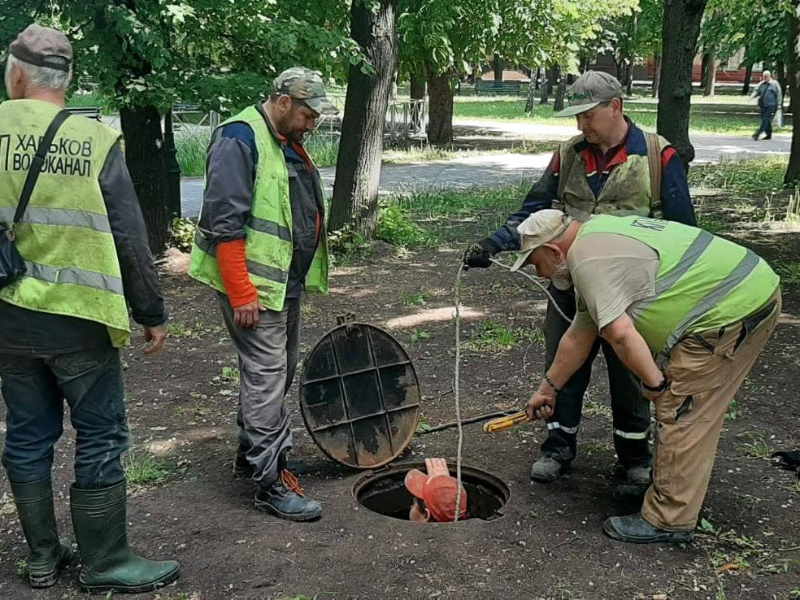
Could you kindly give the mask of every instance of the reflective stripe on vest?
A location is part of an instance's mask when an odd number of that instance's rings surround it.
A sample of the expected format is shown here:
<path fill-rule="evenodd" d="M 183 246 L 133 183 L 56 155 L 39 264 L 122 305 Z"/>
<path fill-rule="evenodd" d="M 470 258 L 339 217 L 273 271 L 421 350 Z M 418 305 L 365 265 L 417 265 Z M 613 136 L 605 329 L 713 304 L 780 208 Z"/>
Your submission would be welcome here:
<path fill-rule="evenodd" d="M 0 290 L 0 300 L 25 309 L 85 319 L 107 325 L 112 343 L 117 347 L 125 345 L 130 338 L 130 325 L 117 253 L 99 180 L 100 173 L 111 150 L 121 137 L 119 133 L 95 121 L 74 115 L 62 125 L 51 146 L 43 169 L 22 219 L 15 227 L 16 246 L 26 263 L 27 271 L 23 277 Z M 47 127 L 60 108 L 50 103 L 33 100 L 14 100 L 0 104 L 0 221 L 12 222 L 30 163 Z"/>
<path fill-rule="evenodd" d="M 659 267 L 655 285 L 655 295 L 636 304 L 630 312 L 637 329 L 662 364 L 667 360 L 673 347 L 687 334 L 723 327 L 739 320 L 761 307 L 773 294 L 779 283 L 779 279 L 766 262 L 749 250 L 702 230 L 677 223 L 640 217 L 624 217 L 596 216 L 582 226 L 577 237 L 582 240 L 594 233 L 618 234 L 633 238 L 652 248 L 659 256 Z"/>
<path fill-rule="evenodd" d="M 107 216 L 82 210 L 44 207 L 34 207 L 28 206 L 21 220 L 22 223 L 30 223 L 65 226 L 82 227 L 105 233 L 112 233 Z M 16 206 L 0 207 L 0 222 L 11 223 L 15 217 Z"/>
<path fill-rule="evenodd" d="M 258 291 L 262 305 L 271 310 L 282 310 L 284 303 L 293 251 L 291 202 L 289 194 L 289 179 L 284 155 L 280 146 L 270 131 L 265 119 L 256 107 L 250 107 L 223 123 L 220 127 L 236 122 L 243 122 L 250 126 L 254 133 L 259 158 L 253 192 L 253 200 L 251 214 L 245 224 L 247 268 L 251 281 Z M 226 292 L 217 261 L 215 247 L 198 227 L 188 275 L 222 292 Z M 305 281 L 307 290 L 328 293 L 328 261 L 326 232 L 324 226 L 320 234 L 320 241 Z"/>
<path fill-rule="evenodd" d="M 288 272 L 282 271 L 269 266 L 257 263 L 249 259 L 246 261 L 248 273 L 282 284 L 286 284 L 288 277 Z M 202 250 L 216 259 L 216 247 L 203 237 L 203 235 L 198 231 L 195 236 L 195 244 Z"/>

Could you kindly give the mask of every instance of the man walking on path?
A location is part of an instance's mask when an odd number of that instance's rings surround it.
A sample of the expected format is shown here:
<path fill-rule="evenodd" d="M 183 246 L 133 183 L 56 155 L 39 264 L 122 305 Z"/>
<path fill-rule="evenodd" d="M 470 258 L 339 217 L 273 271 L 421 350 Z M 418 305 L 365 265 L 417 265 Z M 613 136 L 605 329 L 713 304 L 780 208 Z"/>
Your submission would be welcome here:
<path fill-rule="evenodd" d="M 575 115 L 581 134 L 562 144 L 540 180 L 532 188 L 518 212 L 509 216 L 506 225 L 489 237 L 470 246 L 464 255 L 467 267 L 488 267 L 492 256 L 499 252 L 519 249 L 520 240 L 517 227 L 528 215 L 557 206 L 576 219 L 585 220 L 594 214 L 635 215 L 656 217 L 694 225 L 695 219 L 685 172 L 676 152 L 665 139 L 643 132 L 623 114 L 622 88 L 616 79 L 603 72 L 589 71 L 577 79 L 569 93 L 570 106 L 560 114 L 566 116 Z M 542 445 L 542 456 L 533 464 L 531 478 L 544 483 L 558 479 L 576 457 L 578 432 L 584 396 L 589 383 L 593 361 L 601 346 L 607 363 L 610 384 L 615 448 L 629 483 L 643 485 L 649 483 L 651 457 L 647 439 L 650 423 L 650 406 L 642 397 L 639 382 L 628 371 L 606 341 L 598 339 L 581 367 L 560 391 L 557 412 L 547 421 L 548 437 Z M 569 325 L 549 303 L 545 326 L 547 367 L 552 363 L 560 340 Z M 576 313 L 574 294 L 569 283 L 556 278 L 549 289 L 555 301 L 570 318 Z"/>
<path fill-rule="evenodd" d="M 318 116 L 338 112 L 328 100 L 320 74 L 299 66 L 279 74 L 267 103 L 250 106 L 215 129 L 208 151 L 204 202 L 191 259 L 190 275 L 216 289 L 224 320 L 239 355 L 240 381 L 238 422 L 240 429 L 239 446 L 234 465 L 235 476 L 251 477 L 258 485 L 255 506 L 288 520 L 307 521 L 321 516 L 321 505 L 305 497 L 295 477 L 287 470 L 287 455 L 293 446 L 290 419 L 283 398 L 290 387 L 298 361 L 301 295 L 304 289 L 328 293 L 328 260 L 323 189 L 318 171 L 302 146 L 306 134 L 313 131 Z"/>
<path fill-rule="evenodd" d="M 758 140 L 762 133 L 766 134 L 763 140 L 770 140 L 772 137 L 772 122 L 778 109 L 782 106 L 782 91 L 779 83 L 771 78 L 771 71 L 765 70 L 762 74 L 762 81 L 751 96 L 758 99 L 758 103 L 761 113 L 761 123 L 758 129 L 752 136 L 754 140 Z"/>
<path fill-rule="evenodd" d="M 599 335 L 611 346 L 623 364 L 640 379 L 645 397 L 656 406 L 654 479 L 646 494 L 640 514 L 608 518 L 603 529 L 613 539 L 638 543 L 690 541 L 707 489 L 719 438 L 729 404 L 756 361 L 776 325 L 781 309 L 779 279 L 766 262 L 749 250 L 695 227 L 637 216 L 619 217 L 600 215 L 582 223 L 557 210 L 543 210 L 532 215 L 519 226 L 523 253 L 512 269 L 531 263 L 541 277 L 570 280 L 574 285 L 578 308 L 575 319 L 561 340 L 555 358 L 529 403 L 529 418 L 549 419 L 560 403 L 559 392 L 588 357 Z"/>
<path fill-rule="evenodd" d="M 0 290 L 0 375 L 7 412 L 4 463 L 29 549 L 28 576 L 33 588 L 54 585 L 60 569 L 72 559 L 71 543 L 59 540 L 54 511 L 51 475 L 55 444 L 62 434 L 63 400 L 69 405 L 71 422 L 76 431 L 75 483 L 70 488 L 70 507 L 82 565 L 79 583 L 89 592 L 146 592 L 176 580 L 180 567 L 176 561 L 150 561 L 134 555 L 127 545 L 126 487 L 120 455 L 130 447 L 119 349 L 130 341 L 128 301 L 135 321 L 143 326 L 148 356 L 164 346 L 167 318 L 150 252 L 144 223 L 122 151 L 120 134 L 98 122 L 74 115 L 62 121 L 50 145 L 41 143 L 47 132 L 64 117 L 65 91 L 71 79 L 73 52 L 67 37 L 55 30 L 32 24 L 10 44 L 4 82 L 10 100 L 0 105 L 0 142 L 5 160 L 0 161 L 0 222 L 11 224 L 26 189 L 34 154 L 47 156 L 20 221 L 13 228 L 16 246 L 25 262 L 27 272 Z"/>

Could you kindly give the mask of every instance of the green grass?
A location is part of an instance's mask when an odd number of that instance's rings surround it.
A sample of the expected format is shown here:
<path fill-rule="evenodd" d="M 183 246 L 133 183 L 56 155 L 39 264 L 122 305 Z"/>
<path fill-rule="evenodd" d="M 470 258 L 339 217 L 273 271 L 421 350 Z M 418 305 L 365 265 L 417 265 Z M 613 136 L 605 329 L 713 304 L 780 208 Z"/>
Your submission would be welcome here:
<path fill-rule="evenodd" d="M 316 166 L 320 168 L 325 167 L 331 167 L 336 165 L 338 155 L 339 143 L 339 139 L 319 133 L 312 136 L 305 142 L 304 147 Z"/>
<path fill-rule="evenodd" d="M 210 139 L 210 135 L 182 136 L 179 133 L 176 137 L 177 159 L 181 169 L 182 175 L 186 177 L 196 177 L 204 175 L 207 147 Z"/>
<path fill-rule="evenodd" d="M 465 349 L 480 352 L 494 352 L 508 350 L 524 342 L 544 344 L 544 335 L 540 328 L 534 326 L 530 328 L 511 327 L 488 320 L 477 324 L 470 335 L 470 340 L 465 345 Z"/>
<path fill-rule="evenodd" d="M 772 264 L 776 272 L 780 277 L 783 284 L 796 284 L 800 283 L 800 262 L 796 261 L 774 261 Z"/>
<path fill-rule="evenodd" d="M 741 446 L 747 456 L 753 458 L 767 459 L 772 455 L 772 450 L 767 442 L 766 435 L 765 433 L 751 432 L 752 433 L 742 434 L 749 437 L 751 441 L 743 444 Z"/>
<path fill-rule="evenodd" d="M 157 458 L 148 453 L 138 452 L 131 450 L 124 455 L 122 462 L 128 484 L 134 486 L 156 485 L 163 483 L 171 472 L 171 465 L 165 461 Z"/>
<path fill-rule="evenodd" d="M 776 193 L 783 188 L 783 179 L 788 163 L 788 157 L 771 156 L 762 159 L 748 160 L 725 160 L 717 164 L 694 167 L 689 170 L 688 178 L 690 186 L 725 190 L 737 195 L 749 196 Z"/>
<path fill-rule="evenodd" d="M 543 105 L 535 104 L 533 112 L 528 116 L 524 111 L 527 100 L 513 97 L 488 99 L 482 98 L 457 98 L 454 107 L 454 117 L 458 119 L 515 121 L 570 126 L 574 124 L 574 119 L 555 117 L 552 105 Z M 756 106 L 747 105 L 733 105 L 729 102 L 720 102 L 715 104 L 699 103 L 693 104 L 690 119 L 690 130 L 711 133 L 721 133 L 735 135 L 751 135 L 759 123 Z M 639 126 L 652 129 L 656 128 L 657 104 L 648 102 L 635 102 L 627 101 L 624 106 L 625 113 Z M 790 128 L 785 127 L 775 130 L 779 132 L 789 132 Z"/>

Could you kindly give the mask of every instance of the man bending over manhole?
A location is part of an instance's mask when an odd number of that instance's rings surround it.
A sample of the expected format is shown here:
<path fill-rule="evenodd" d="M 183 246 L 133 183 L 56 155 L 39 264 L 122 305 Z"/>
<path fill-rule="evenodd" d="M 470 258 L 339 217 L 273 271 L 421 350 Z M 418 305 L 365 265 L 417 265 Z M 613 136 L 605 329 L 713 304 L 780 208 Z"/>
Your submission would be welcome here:
<path fill-rule="evenodd" d="M 414 497 L 408 520 L 421 523 L 434 522 L 451 522 L 455 520 L 455 512 L 458 501 L 458 480 L 451 476 L 446 461 L 442 458 L 425 459 L 426 473 L 414 468 L 405 475 L 405 487 Z M 462 484 L 459 520 L 464 520 L 469 518 L 467 511 L 467 494 Z"/>

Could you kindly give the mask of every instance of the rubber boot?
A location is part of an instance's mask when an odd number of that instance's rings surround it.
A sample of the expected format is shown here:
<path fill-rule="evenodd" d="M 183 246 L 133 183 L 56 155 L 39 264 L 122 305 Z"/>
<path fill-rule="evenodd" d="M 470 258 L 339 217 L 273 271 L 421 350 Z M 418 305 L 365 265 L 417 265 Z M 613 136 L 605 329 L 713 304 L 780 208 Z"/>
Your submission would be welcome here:
<path fill-rule="evenodd" d="M 89 592 L 145 593 L 167 585 L 178 579 L 180 564 L 175 561 L 152 561 L 137 556 L 129 549 L 126 530 L 126 485 L 123 481 L 108 488 L 89 490 L 80 490 L 73 485 L 70 491 L 72 520 L 81 556 L 82 567 L 79 580 L 82 587 Z"/>
<path fill-rule="evenodd" d="M 73 558 L 71 544 L 65 540 L 59 541 L 53 503 L 53 494 L 50 478 L 30 483 L 10 483 L 24 534 L 31 552 L 27 560 L 29 581 L 33 588 L 43 588 L 52 586 L 56 583 L 59 571 Z"/>

